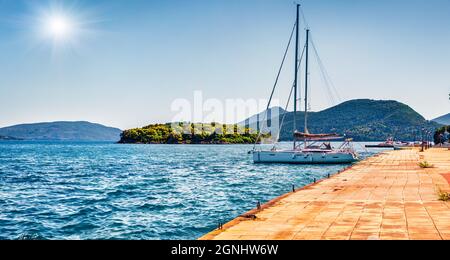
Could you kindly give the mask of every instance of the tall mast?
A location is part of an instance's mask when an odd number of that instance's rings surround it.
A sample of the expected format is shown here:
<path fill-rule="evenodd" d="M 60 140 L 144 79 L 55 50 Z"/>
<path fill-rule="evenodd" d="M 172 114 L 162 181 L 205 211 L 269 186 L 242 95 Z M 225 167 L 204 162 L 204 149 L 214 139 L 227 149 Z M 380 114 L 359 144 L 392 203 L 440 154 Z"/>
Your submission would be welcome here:
<path fill-rule="evenodd" d="M 308 82 L 309 72 L 308 68 L 309 62 L 309 29 L 307 29 L 306 32 L 306 52 L 305 76 L 305 114 L 304 131 L 307 135 L 309 133 L 308 128 L 307 122 L 308 106 Z"/>
<path fill-rule="evenodd" d="M 298 69 L 299 63 L 298 65 L 299 55 L 298 51 L 299 41 L 299 14 L 300 4 L 297 4 L 296 23 L 296 35 L 295 56 L 295 71 L 294 92 L 294 117 L 293 115 L 294 121 L 294 134 L 297 130 L 297 126 L 296 122 L 297 116 L 297 104 L 298 100 L 297 96 L 298 90 Z M 296 147 L 296 139 L 294 136 L 294 150 Z"/>

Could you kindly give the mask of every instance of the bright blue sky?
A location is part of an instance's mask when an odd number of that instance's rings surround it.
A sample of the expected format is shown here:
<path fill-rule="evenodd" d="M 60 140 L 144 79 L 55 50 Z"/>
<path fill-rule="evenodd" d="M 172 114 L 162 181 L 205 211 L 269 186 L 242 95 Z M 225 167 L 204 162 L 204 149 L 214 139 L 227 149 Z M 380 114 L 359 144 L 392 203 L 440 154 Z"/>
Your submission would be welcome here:
<path fill-rule="evenodd" d="M 138 127 L 149 123 L 170 121 L 174 114 L 169 108 L 176 97 L 192 99 L 194 90 L 202 90 L 205 98 L 217 98 L 223 100 L 230 98 L 267 98 L 274 80 L 294 19 L 295 7 L 292 0 L 167 0 L 163 1 L 141 0 L 116 0 L 40 1 L 0 0 L 0 122 L 0 126 L 29 122 L 68 120 L 86 120 L 123 128 Z M 356 98 L 393 99 L 406 103 L 430 119 L 450 112 L 448 96 L 450 89 L 450 0 L 381 0 L 377 1 L 355 0 L 306 0 L 302 3 L 321 57 L 343 101 Z M 55 6 L 69 14 L 83 29 L 66 42 L 55 47 L 51 40 L 41 37 L 38 19 Z M 312 70 L 312 110 L 321 110 L 331 105 L 318 78 L 318 70 Z M 282 91 L 276 94 L 281 98 L 287 96 L 293 63 L 291 57 L 281 82 Z"/>

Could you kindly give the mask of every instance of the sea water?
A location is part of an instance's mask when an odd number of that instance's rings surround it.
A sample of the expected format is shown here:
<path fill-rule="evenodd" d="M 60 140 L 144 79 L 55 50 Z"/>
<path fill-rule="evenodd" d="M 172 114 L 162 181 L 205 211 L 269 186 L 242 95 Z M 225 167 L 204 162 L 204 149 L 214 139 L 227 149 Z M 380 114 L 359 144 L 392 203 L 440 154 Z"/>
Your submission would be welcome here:
<path fill-rule="evenodd" d="M 122 145 L 111 143 L 31 142 L 19 141 L 0 142 L 0 239 L 195 239 L 216 228 L 219 222 L 227 222 L 255 207 L 258 202 L 263 203 L 292 190 L 292 185 L 298 188 L 335 173 L 347 165 L 312 165 L 254 164 L 249 153 L 253 145 Z M 377 151 L 364 151 L 361 144 L 356 144 L 361 156 L 366 157 Z"/>

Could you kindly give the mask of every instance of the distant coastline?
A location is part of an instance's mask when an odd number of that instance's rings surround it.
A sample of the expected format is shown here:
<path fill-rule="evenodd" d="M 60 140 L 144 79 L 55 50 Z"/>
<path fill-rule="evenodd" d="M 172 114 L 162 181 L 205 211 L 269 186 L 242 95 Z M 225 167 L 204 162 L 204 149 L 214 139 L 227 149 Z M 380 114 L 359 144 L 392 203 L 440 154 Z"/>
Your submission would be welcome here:
<path fill-rule="evenodd" d="M 14 137 L 8 136 L 4 136 L 0 135 L 0 141 L 23 141 L 24 139 Z"/>
<path fill-rule="evenodd" d="M 140 128 L 136 128 L 123 131 L 117 128 L 102 125 L 83 121 L 69 122 L 65 121 L 42 123 L 23 124 L 0 128 L 0 141 L 35 141 L 104 142 L 138 144 L 252 144 L 257 143 L 257 133 L 260 125 L 269 125 L 268 121 L 264 123 L 265 111 L 248 118 L 242 122 L 232 125 L 225 125 L 217 123 L 198 124 L 184 123 L 179 123 L 180 129 L 174 132 L 171 128 L 175 124 L 154 124 Z M 315 133 L 325 132 L 336 133 L 359 142 L 383 142 L 389 138 L 393 138 L 398 141 L 420 141 L 424 130 L 429 133 L 434 132 L 443 126 L 441 123 L 427 120 L 407 105 L 394 101 L 361 99 L 348 101 L 338 105 L 322 111 L 309 113 L 310 122 L 309 127 L 310 132 Z M 282 123 L 279 141 L 292 141 L 293 112 L 286 111 L 278 107 L 270 109 L 267 114 L 272 115 L 271 124 Z M 297 125 L 302 125 L 304 118 L 304 112 L 297 112 Z M 215 124 L 214 130 L 203 126 Z M 439 118 L 444 120 L 448 115 Z"/>

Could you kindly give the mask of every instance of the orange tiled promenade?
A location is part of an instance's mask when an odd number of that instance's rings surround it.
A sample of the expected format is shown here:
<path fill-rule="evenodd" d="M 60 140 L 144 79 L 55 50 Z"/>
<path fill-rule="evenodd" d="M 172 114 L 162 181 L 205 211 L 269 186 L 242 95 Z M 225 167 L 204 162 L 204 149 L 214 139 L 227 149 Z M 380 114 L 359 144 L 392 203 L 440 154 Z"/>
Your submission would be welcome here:
<path fill-rule="evenodd" d="M 439 192 L 450 192 L 450 151 L 446 149 L 431 149 L 421 153 L 417 150 L 406 150 L 386 152 L 361 162 L 349 169 L 331 178 L 278 198 L 262 206 L 261 210 L 256 210 L 249 212 L 225 225 L 223 229 L 214 231 L 201 238 L 203 240 L 215 239 L 220 240 L 303 240 L 335 239 L 342 240 L 355 239 L 360 240 L 375 239 L 417 239 L 450 240 L 450 202 L 439 201 Z M 422 169 L 417 164 L 425 159 L 435 167 Z"/>

